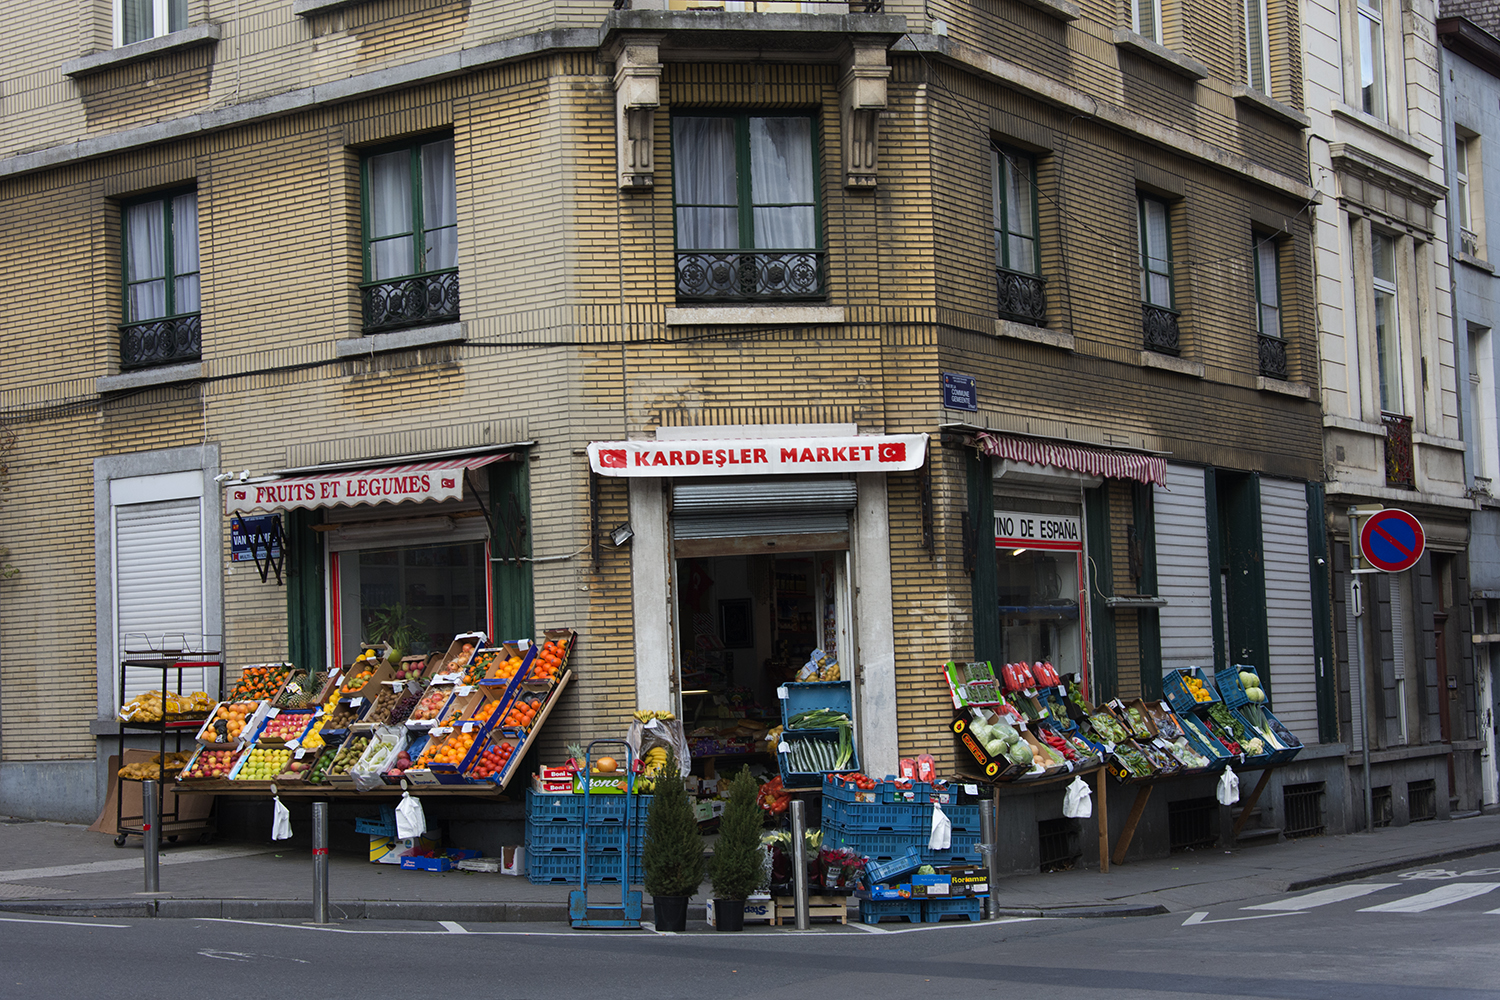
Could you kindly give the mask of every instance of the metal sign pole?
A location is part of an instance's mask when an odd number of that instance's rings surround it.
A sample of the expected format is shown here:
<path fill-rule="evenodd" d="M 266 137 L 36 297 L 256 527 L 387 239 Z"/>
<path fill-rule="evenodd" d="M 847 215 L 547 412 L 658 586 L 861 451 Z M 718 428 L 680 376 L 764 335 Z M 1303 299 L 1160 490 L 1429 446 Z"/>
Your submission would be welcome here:
<path fill-rule="evenodd" d="M 143 812 L 142 832 L 144 844 L 144 892 L 151 893 L 159 892 L 160 804 L 158 796 L 158 780 L 147 779 L 142 782 Z"/>
<path fill-rule="evenodd" d="M 328 889 L 329 878 L 328 855 L 328 801 L 317 801 L 312 804 L 312 834 L 314 871 L 313 902 L 313 922 L 322 924 L 329 922 Z"/>
<path fill-rule="evenodd" d="M 1352 612 L 1355 619 L 1356 644 L 1355 659 L 1351 672 L 1358 682 L 1351 689 L 1357 689 L 1359 696 L 1357 708 L 1361 722 L 1361 744 L 1366 832 L 1373 833 L 1373 800 L 1371 784 L 1369 741 L 1369 721 L 1367 714 L 1365 631 L 1362 620 L 1364 614 L 1362 584 L 1359 575 L 1362 571 L 1359 539 L 1358 508 L 1351 506 L 1349 510 L 1350 528 L 1350 562 L 1352 578 L 1351 590 Z"/>

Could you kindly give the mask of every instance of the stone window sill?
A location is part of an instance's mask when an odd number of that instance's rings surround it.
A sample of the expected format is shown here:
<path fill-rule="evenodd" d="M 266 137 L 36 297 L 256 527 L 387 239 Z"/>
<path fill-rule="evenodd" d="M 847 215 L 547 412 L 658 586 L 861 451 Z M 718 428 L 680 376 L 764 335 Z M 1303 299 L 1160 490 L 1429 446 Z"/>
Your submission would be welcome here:
<path fill-rule="evenodd" d="M 215 44 L 221 39 L 221 27 L 215 23 L 203 23 L 169 34 L 121 46 L 107 51 L 88 54 L 62 63 L 61 71 L 65 76 L 77 78 L 99 73 L 121 66 L 188 49 Z"/>
<path fill-rule="evenodd" d="M 365 0 L 293 0 L 292 11 L 294 15 L 301 17 L 308 17 L 355 5 Z"/>
<path fill-rule="evenodd" d="M 1189 80 L 1196 81 L 1207 78 L 1210 74 L 1208 67 L 1194 59 L 1180 54 L 1142 35 L 1127 29 L 1114 29 L 1112 37 L 1116 47 L 1159 65 Z"/>
<path fill-rule="evenodd" d="M 1350 122 L 1368 131 L 1382 136 L 1427 159 L 1432 159 L 1435 154 L 1434 149 L 1425 142 L 1351 105 L 1335 101 L 1331 110 L 1333 116 Z"/>
<path fill-rule="evenodd" d="M 1195 378 L 1202 379 L 1206 377 L 1206 368 L 1204 364 L 1150 351 L 1141 351 L 1140 356 L 1141 366 L 1173 372 Z"/>
<path fill-rule="evenodd" d="M 203 367 L 200 361 L 149 368 L 108 376 L 102 376 L 96 379 L 96 392 L 102 394 L 197 381 L 203 377 Z"/>
<path fill-rule="evenodd" d="M 1071 333 L 1023 324 L 1007 320 L 996 320 L 994 332 L 996 336 L 1042 344 L 1070 351 L 1075 350 L 1075 340 Z"/>
<path fill-rule="evenodd" d="M 462 321 L 373 334 L 339 340 L 335 344 L 335 355 L 341 359 L 358 358 L 380 353 L 418 348 L 443 344 L 464 342 L 467 338 L 466 326 Z"/>
<path fill-rule="evenodd" d="M 1311 399 L 1313 394 L 1312 388 L 1304 384 L 1298 383 L 1263 376 L 1256 378 L 1256 390 L 1275 393 L 1306 399 Z"/>
<path fill-rule="evenodd" d="M 1020 0 L 1023 4 L 1061 21 L 1068 22 L 1078 20 L 1082 16 L 1080 6 L 1067 0 Z"/>
<path fill-rule="evenodd" d="M 755 305 L 675 307 L 666 309 L 666 322 L 669 327 L 728 325 L 761 326 L 805 325 L 841 325 L 847 321 L 844 307 L 765 304 Z"/>
<path fill-rule="evenodd" d="M 1237 103 L 1254 108 L 1285 123 L 1304 130 L 1310 127 L 1311 121 L 1309 116 L 1258 91 L 1245 85 L 1236 85 L 1232 91 L 1233 98 Z"/>
<path fill-rule="evenodd" d="M 1476 257 L 1470 254 L 1460 252 L 1457 256 L 1457 259 L 1464 264 L 1492 275 L 1496 273 L 1496 269 L 1494 265 L 1487 261 Z"/>

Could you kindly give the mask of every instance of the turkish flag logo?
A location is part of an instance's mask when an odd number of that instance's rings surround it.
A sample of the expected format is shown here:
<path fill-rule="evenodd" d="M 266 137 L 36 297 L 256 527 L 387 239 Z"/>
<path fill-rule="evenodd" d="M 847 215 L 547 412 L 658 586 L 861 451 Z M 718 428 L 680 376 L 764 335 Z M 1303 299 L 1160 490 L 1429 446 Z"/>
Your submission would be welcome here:
<path fill-rule="evenodd" d="M 878 460 L 883 463 L 892 462 L 904 462 L 906 458 L 906 446 L 904 442 L 889 442 L 880 444 L 878 450 Z"/>
<path fill-rule="evenodd" d="M 247 492 L 243 490 L 235 490 L 234 493 L 234 498 L 238 500 L 245 500 L 247 497 Z"/>
<path fill-rule="evenodd" d="M 441 487 L 445 489 L 453 489 L 456 485 L 456 480 L 453 478 L 441 478 Z"/>
<path fill-rule="evenodd" d="M 599 454 L 599 463 L 601 468 L 627 468 L 627 452 L 623 449 L 600 449 Z"/>

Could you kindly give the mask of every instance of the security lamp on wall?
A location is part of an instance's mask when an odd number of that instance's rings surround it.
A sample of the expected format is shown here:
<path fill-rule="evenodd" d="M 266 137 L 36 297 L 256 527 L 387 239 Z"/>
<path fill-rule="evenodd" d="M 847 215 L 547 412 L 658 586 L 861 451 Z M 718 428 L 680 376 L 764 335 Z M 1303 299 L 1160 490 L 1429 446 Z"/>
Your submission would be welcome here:
<path fill-rule="evenodd" d="M 622 546 L 633 537 L 633 531 L 628 522 L 618 526 L 611 530 L 610 534 L 613 544 L 617 547 Z"/>

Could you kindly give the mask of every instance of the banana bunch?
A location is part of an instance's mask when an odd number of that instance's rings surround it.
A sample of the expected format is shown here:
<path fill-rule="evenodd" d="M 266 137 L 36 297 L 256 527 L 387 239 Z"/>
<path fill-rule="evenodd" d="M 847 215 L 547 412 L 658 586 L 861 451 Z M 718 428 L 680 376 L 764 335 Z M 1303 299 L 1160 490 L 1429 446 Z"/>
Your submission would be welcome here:
<path fill-rule="evenodd" d="M 654 746 L 647 750 L 642 759 L 643 763 L 643 775 L 648 778 L 653 778 L 666 762 L 668 754 L 667 748 L 660 746 Z"/>
<path fill-rule="evenodd" d="M 650 710 L 638 709 L 633 714 L 634 720 L 645 723 L 652 720 L 667 721 L 673 721 L 676 717 L 672 712 L 668 711 Z"/>

